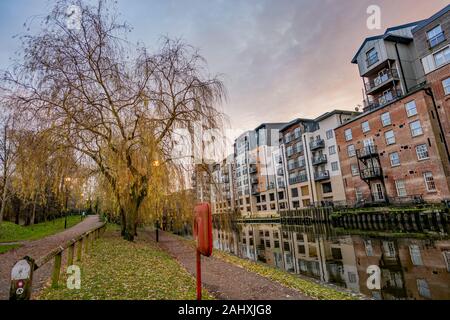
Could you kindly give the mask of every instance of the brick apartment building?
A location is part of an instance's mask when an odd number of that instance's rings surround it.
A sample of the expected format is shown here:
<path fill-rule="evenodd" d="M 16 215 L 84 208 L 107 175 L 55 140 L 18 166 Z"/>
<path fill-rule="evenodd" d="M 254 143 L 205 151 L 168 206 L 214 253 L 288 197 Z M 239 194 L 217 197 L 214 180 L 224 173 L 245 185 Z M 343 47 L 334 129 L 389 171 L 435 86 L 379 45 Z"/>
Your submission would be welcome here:
<path fill-rule="evenodd" d="M 366 39 L 351 62 L 357 64 L 364 83 L 366 97 L 363 114 L 342 125 L 335 130 L 343 179 L 347 201 L 352 202 L 372 201 L 379 202 L 425 201 L 439 202 L 450 197 L 449 174 L 449 161 L 446 142 L 444 138 L 442 114 L 436 107 L 430 85 L 426 83 L 425 73 L 418 57 L 413 37 L 412 30 L 422 25 L 424 21 L 387 29 L 383 35 Z"/>

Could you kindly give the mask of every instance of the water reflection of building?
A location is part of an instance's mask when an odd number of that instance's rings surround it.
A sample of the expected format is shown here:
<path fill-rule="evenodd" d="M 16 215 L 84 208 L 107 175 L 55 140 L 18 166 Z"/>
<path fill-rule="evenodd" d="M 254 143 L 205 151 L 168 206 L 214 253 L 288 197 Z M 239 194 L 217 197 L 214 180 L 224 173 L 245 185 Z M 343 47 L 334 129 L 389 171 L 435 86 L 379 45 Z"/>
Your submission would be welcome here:
<path fill-rule="evenodd" d="M 273 267 L 328 283 L 334 284 L 377 299 L 450 299 L 450 240 L 397 239 L 396 238 L 366 237 L 351 235 L 339 235 L 331 226 L 324 224 L 304 225 L 300 226 L 273 224 L 239 224 L 235 231 L 215 231 L 215 247 L 251 260 L 263 262 Z M 380 266 L 381 272 L 381 290 L 369 290 L 366 283 L 368 278 L 367 268 L 372 265 Z"/>
<path fill-rule="evenodd" d="M 450 299 L 450 273 L 448 257 L 450 253 L 450 241 L 443 241 L 408 239 L 377 239 L 363 238 L 359 236 L 352 236 L 357 262 L 358 274 L 361 280 L 360 292 L 378 299 Z M 372 291 L 367 288 L 366 283 L 368 277 L 366 270 L 371 265 L 378 265 L 381 270 L 381 290 Z"/>

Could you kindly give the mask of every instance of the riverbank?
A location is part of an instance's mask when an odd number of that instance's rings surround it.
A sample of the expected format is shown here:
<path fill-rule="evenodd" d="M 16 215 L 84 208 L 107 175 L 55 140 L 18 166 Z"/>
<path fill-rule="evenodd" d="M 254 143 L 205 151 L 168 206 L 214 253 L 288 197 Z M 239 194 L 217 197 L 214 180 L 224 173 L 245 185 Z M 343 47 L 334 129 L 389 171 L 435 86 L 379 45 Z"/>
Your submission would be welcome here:
<path fill-rule="evenodd" d="M 96 241 L 93 248 L 79 265 L 81 269 L 81 290 L 70 290 L 65 286 L 66 276 L 62 277 L 61 285 L 55 289 L 50 288 L 49 284 L 37 295 L 37 299 L 44 300 L 192 300 L 196 299 L 196 288 L 195 279 L 174 259 L 155 244 L 146 233 L 140 233 L 134 242 L 125 241 L 120 236 L 120 231 L 116 228 L 109 226 L 104 236 Z M 204 290 L 203 299 L 210 299 L 214 298 Z"/>

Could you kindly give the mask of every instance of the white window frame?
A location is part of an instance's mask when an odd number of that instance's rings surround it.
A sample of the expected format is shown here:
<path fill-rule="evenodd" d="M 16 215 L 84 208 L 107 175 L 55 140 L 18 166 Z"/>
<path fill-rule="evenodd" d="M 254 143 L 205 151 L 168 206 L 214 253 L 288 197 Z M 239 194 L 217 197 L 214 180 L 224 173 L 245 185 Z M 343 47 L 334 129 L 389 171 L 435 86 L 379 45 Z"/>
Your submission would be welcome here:
<path fill-rule="evenodd" d="M 397 196 L 400 197 L 406 197 L 407 195 L 406 185 L 405 180 L 396 180 L 395 183 Z"/>
<path fill-rule="evenodd" d="M 434 177 L 431 171 L 428 171 L 423 174 L 423 175 L 426 188 L 428 192 L 435 192 L 437 191 L 436 184 L 434 180 Z"/>
<path fill-rule="evenodd" d="M 410 123 L 409 124 L 410 130 L 411 132 L 411 136 L 414 137 L 420 136 L 424 134 L 423 128 L 421 124 L 420 120 L 417 120 Z M 419 127 L 414 129 L 413 130 L 413 125 L 416 125 L 414 124 L 419 124 Z M 419 133 L 419 129 L 420 127 L 420 131 Z"/>
<path fill-rule="evenodd" d="M 331 165 L 332 171 L 337 172 L 335 171 L 339 171 L 339 164 L 336 160 L 335 162 L 332 162 Z"/>
<path fill-rule="evenodd" d="M 365 121 L 361 123 L 362 132 L 365 133 L 369 132 L 370 130 L 370 126 L 369 121 Z"/>
<path fill-rule="evenodd" d="M 433 54 L 433 57 L 435 65 L 438 68 L 445 65 L 450 62 L 450 47 L 448 46 L 443 49 Z M 438 63 L 437 57 L 440 56 L 441 54 L 443 58 L 443 62 L 442 63 Z"/>
<path fill-rule="evenodd" d="M 394 153 L 390 153 L 389 156 L 391 167 L 401 166 L 399 165 L 401 165 L 400 156 L 398 152 L 392 152 Z M 393 155 L 397 155 L 397 157 L 398 163 L 394 163 L 393 160 Z"/>
<path fill-rule="evenodd" d="M 416 145 L 416 152 L 417 158 L 419 161 L 426 160 L 430 158 L 429 153 L 429 152 L 427 144 Z M 418 150 L 421 148 L 425 148 L 425 152 L 424 150 Z M 426 157 L 425 155 L 426 152 Z"/>
<path fill-rule="evenodd" d="M 384 127 L 388 126 L 392 124 L 390 113 L 391 112 L 386 112 L 382 114 L 380 115 L 382 116 L 380 116 L 383 127 Z M 386 120 L 384 119 L 388 119 L 388 123 L 384 121 Z M 382 118 L 385 117 L 386 117 L 387 115 L 387 118 Z"/>
<path fill-rule="evenodd" d="M 386 144 L 387 145 L 392 145 L 396 143 L 396 141 L 395 134 L 393 130 L 390 130 L 384 133 Z M 388 133 L 392 133 L 392 136 L 388 138 L 387 135 Z M 389 139 L 393 139 L 393 140 L 391 143 Z"/>
<path fill-rule="evenodd" d="M 327 130 L 326 133 L 327 140 L 329 140 L 333 138 L 334 136 L 333 129 L 329 129 L 331 130 Z"/>
<path fill-rule="evenodd" d="M 416 115 L 418 114 L 417 107 L 415 100 L 412 100 L 405 104 L 405 108 L 407 115 L 407 117 L 411 117 Z"/>
<path fill-rule="evenodd" d="M 446 95 L 450 95 L 450 77 L 448 78 L 443 80 L 442 83 L 444 91 L 445 96 Z"/>
<path fill-rule="evenodd" d="M 329 155 L 333 155 L 336 154 L 336 146 L 334 145 L 330 146 L 329 147 Z"/>
<path fill-rule="evenodd" d="M 348 130 L 347 128 L 344 132 L 346 142 L 347 141 L 351 141 L 353 139 L 352 130 L 350 127 Z"/>
<path fill-rule="evenodd" d="M 409 250 L 412 263 L 416 266 L 422 266 L 423 264 L 422 255 L 421 257 L 420 247 L 417 245 L 413 244 L 409 246 Z"/>
<path fill-rule="evenodd" d="M 352 144 L 350 145 L 348 145 L 347 148 L 347 153 L 349 157 L 353 157 L 356 156 L 356 149 L 354 145 Z M 352 153 L 350 153 L 350 149 L 352 149 Z"/>
<path fill-rule="evenodd" d="M 357 164 L 351 164 L 351 170 L 352 176 L 358 176 L 359 174 L 359 168 Z"/>

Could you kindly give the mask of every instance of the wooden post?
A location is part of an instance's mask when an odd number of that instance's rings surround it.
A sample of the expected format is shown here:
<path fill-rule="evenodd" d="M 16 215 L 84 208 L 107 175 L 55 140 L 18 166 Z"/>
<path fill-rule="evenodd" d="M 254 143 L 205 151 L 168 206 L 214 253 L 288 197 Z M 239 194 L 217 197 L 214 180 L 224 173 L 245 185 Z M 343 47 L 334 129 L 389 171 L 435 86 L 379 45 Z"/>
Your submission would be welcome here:
<path fill-rule="evenodd" d="M 55 255 L 55 257 L 53 270 L 52 279 L 52 288 L 56 288 L 58 286 L 61 269 L 62 253 L 62 251 Z"/>
<path fill-rule="evenodd" d="M 30 300 L 31 297 L 33 274 L 35 266 L 35 261 L 31 258 L 27 256 L 17 262 L 14 266 L 11 271 L 11 278 L 10 293 L 9 300 Z"/>
<path fill-rule="evenodd" d="M 69 246 L 68 251 L 67 265 L 69 266 L 73 265 L 74 253 L 74 249 L 75 243 L 73 243 Z"/>
<path fill-rule="evenodd" d="M 77 261 L 80 262 L 82 261 L 82 244 L 83 240 L 81 238 L 77 243 Z"/>
<path fill-rule="evenodd" d="M 84 241 L 85 245 L 85 254 L 88 254 L 89 248 L 89 235 L 90 234 L 86 235 L 83 241 Z"/>

